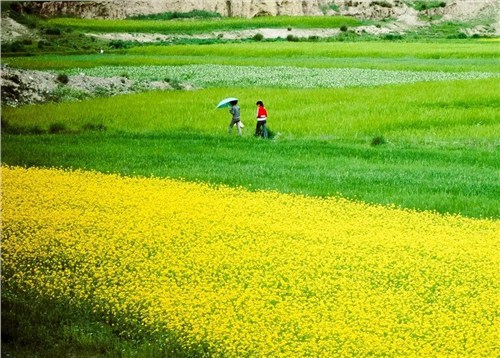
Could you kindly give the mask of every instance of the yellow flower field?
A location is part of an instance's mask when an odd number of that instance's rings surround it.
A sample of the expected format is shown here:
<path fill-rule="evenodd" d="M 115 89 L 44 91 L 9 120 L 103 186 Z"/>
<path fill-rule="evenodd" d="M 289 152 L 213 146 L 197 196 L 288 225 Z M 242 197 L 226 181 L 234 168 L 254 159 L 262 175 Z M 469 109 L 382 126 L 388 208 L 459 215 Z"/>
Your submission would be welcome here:
<path fill-rule="evenodd" d="M 205 345 L 212 356 L 251 357 L 450 356 L 497 357 L 500 353 L 500 221 L 471 219 L 369 205 L 336 198 L 323 199 L 267 192 L 249 192 L 242 189 L 156 178 L 135 178 L 81 171 L 9 167 L 2 167 L 2 282 L 43 297 L 68 300 L 74 305 L 90 307 L 102 318 L 123 329 L 150 332 L 161 340 L 178 339 L 185 349 Z"/>

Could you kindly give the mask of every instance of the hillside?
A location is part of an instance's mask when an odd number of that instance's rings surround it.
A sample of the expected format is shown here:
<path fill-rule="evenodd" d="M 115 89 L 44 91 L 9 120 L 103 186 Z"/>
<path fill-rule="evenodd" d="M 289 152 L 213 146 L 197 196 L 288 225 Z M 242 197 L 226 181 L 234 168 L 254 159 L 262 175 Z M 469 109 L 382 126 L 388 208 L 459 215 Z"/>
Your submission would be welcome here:
<path fill-rule="evenodd" d="M 429 16 L 442 16 L 444 20 L 465 20 L 481 17 L 495 17 L 498 24 L 498 2 L 494 0 L 445 0 L 441 1 L 405 0 L 385 0 L 381 1 L 367 0 L 312 0 L 308 1 L 294 0 L 214 0 L 210 1 L 198 0 L 172 0 L 166 1 L 144 0 L 118 0 L 112 1 L 98 0 L 90 2 L 24 2 L 21 6 L 29 12 L 35 12 L 45 16 L 67 15 L 90 18 L 124 18 L 132 16 L 165 12 L 187 12 L 195 10 L 202 10 L 219 13 L 223 16 L 245 17 L 268 16 L 278 16 L 329 15 L 334 14 L 352 16 L 363 19 L 397 18 L 398 20 L 415 19 L 422 15 Z"/>

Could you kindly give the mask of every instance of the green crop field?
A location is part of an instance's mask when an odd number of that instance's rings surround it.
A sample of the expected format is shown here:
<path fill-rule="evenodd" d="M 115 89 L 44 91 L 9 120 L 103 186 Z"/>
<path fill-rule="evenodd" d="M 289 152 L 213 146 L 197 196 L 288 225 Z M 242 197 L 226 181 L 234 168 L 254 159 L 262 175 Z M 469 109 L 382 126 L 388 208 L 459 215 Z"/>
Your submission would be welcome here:
<path fill-rule="evenodd" d="M 390 69 L 318 67 L 316 62 L 323 57 L 340 61 L 347 55 L 358 59 L 369 58 L 383 60 L 402 57 L 403 48 L 372 43 L 319 44 L 301 44 L 295 48 L 293 44 L 231 44 L 229 50 L 222 45 L 200 46 L 189 46 L 159 47 L 154 57 L 166 61 L 190 53 L 202 63 L 164 66 L 149 62 L 153 47 L 131 49 L 128 54 L 111 55 L 112 60 L 118 57 L 129 62 L 116 66 L 107 64 L 106 56 L 96 57 L 67 56 L 65 62 L 58 58 L 14 58 L 16 66 L 27 62 L 40 69 L 48 68 L 57 73 L 80 74 L 102 77 L 119 76 L 143 80 L 173 79 L 191 82 L 202 89 L 185 92 L 156 92 L 86 100 L 81 102 L 50 104 L 3 109 L 3 121 L 20 132 L 49 132 L 51 127 L 60 125 L 64 129 L 57 136 L 5 135 L 3 157 L 7 164 L 42 164 L 48 166 L 78 167 L 84 163 L 85 168 L 102 170 L 207 180 L 211 182 L 251 187 L 258 182 L 257 188 L 325 196 L 335 193 L 351 198 L 424 210 L 435 210 L 479 217 L 498 217 L 498 148 L 499 118 L 498 73 L 473 63 L 486 59 L 492 65 L 496 59 L 492 43 L 475 42 L 435 46 L 431 44 L 407 44 L 409 69 Z M 146 149 L 151 137 L 180 138 L 176 145 L 167 140 L 161 158 L 143 158 L 144 152 L 136 151 L 140 164 L 136 164 L 133 157 L 127 157 L 128 164 L 113 161 L 108 166 L 83 151 L 86 142 L 101 139 L 107 144 L 99 149 L 116 153 L 123 144 L 119 133 L 143 136 Z M 235 144 L 226 134 L 227 110 L 214 110 L 220 98 L 238 96 L 247 127 L 239 145 L 238 155 L 224 158 Z M 270 144 L 262 144 L 252 137 L 254 106 L 257 99 L 264 99 L 271 113 L 270 126 L 280 136 Z M 293 67 L 292 61 L 285 66 L 252 66 L 211 64 L 210 49 L 217 59 L 241 58 L 246 50 L 270 61 L 287 56 L 296 57 L 301 67 Z M 200 135 L 197 145 L 211 147 L 214 140 L 227 148 L 213 158 L 185 153 L 190 141 Z M 69 143 L 61 146 L 67 150 L 83 152 L 73 156 L 75 164 L 64 155 L 48 155 L 53 148 L 44 144 L 47 139 Z M 252 162 L 253 145 L 264 145 L 270 150 L 260 173 L 258 162 L 246 167 L 237 164 Z M 323 146 L 342 153 L 354 150 L 369 158 L 364 166 L 359 167 L 359 157 L 322 157 Z M 209 176 L 205 166 L 217 168 L 227 165 L 234 167 L 235 175 L 213 173 Z M 299 152 L 295 158 L 289 158 L 290 146 L 308 148 L 311 159 Z M 439 55 L 447 65 L 453 60 L 455 71 L 439 71 Z M 302 163 L 304 170 L 290 175 L 290 163 Z M 105 128 L 107 132 L 88 135 L 84 128 Z M 306 180 L 315 165 L 325 173 Z M 430 70 L 414 69 L 429 59 L 433 61 Z M 178 163 L 169 169 L 168 163 L 176 162 L 175 158 L 188 161 L 189 165 Z M 384 145 L 372 146 L 370 142 L 383 137 Z M 375 166 L 371 159 L 375 155 L 381 162 Z M 442 153 L 442 162 L 436 164 L 437 153 Z M 66 68 L 73 61 L 82 67 Z M 255 180 L 270 173 L 266 181 Z M 479 176 L 471 182 L 466 175 Z M 387 160 L 391 163 L 384 170 L 383 163 Z M 422 185 L 418 185 L 418 178 L 422 175 Z M 72 146 L 76 136 L 78 145 Z M 303 177 L 303 185 L 296 184 Z"/>
<path fill-rule="evenodd" d="M 236 18 L 228 18 L 208 19 L 198 20 L 194 22 L 142 20 L 98 20 L 67 18 L 61 18 L 49 19 L 46 23 L 50 26 L 59 26 L 82 30 L 101 32 L 150 32 L 167 34 L 190 33 L 196 33 L 214 31 L 235 30 L 253 28 L 277 28 L 281 27 L 310 28 L 339 28 L 344 25 L 347 26 L 356 26 L 361 23 L 354 18 L 344 17 L 291 17 L 282 16 L 278 17 L 261 17 L 252 19 Z"/>
<path fill-rule="evenodd" d="M 88 180 L 96 187 L 108 180 L 95 173 L 115 174 L 125 178 L 177 179 L 181 183 L 197 183 L 260 195 L 295 195 L 305 202 L 289 201 L 306 212 L 308 200 L 347 200 L 350 204 L 375 206 L 385 219 L 370 216 L 372 222 L 391 221 L 390 210 L 398 210 L 394 217 L 405 217 L 406 210 L 417 217 L 410 225 L 419 226 L 417 218 L 435 214 L 429 242 L 409 253 L 410 242 L 390 252 L 432 260 L 422 272 L 439 265 L 439 280 L 462 270 L 457 256 L 432 256 L 445 224 L 439 220 L 459 220 L 460 240 L 466 241 L 475 221 L 488 238 L 495 236 L 500 216 L 500 55 L 498 42 L 473 39 L 441 40 L 437 42 L 294 42 L 289 41 L 137 46 L 101 54 L 51 54 L 2 58 L 2 62 L 16 68 L 41 70 L 59 74 L 103 77 L 120 76 L 135 80 L 190 82 L 194 90 L 155 91 L 88 98 L 83 100 L 2 108 L 2 161 L 17 199 L 8 198 L 7 257 L 9 286 L 2 293 L 2 309 L 11 349 L 30 356 L 39 344 L 51 356 L 66 350 L 77 355 L 87 352 L 105 356 L 160 356 L 166 345 L 150 343 L 162 329 L 161 320 L 150 323 L 144 309 L 149 298 L 128 297 L 126 289 L 115 307 L 107 296 L 100 301 L 79 301 L 78 289 L 60 286 L 57 276 L 44 276 L 56 267 L 66 273 L 80 265 L 80 258 L 61 250 L 54 266 L 48 258 L 38 272 L 52 292 L 47 295 L 21 278 L 31 270 L 31 255 L 46 255 L 62 245 L 34 247 L 13 241 L 33 234 L 41 227 L 55 237 L 72 226 L 58 226 L 57 205 L 63 205 L 60 221 L 69 220 L 87 201 L 86 177 L 70 179 L 77 187 L 65 188 L 64 175 L 38 174 L 44 180 L 43 196 L 55 201 L 60 192 L 76 194 L 73 202 L 57 204 L 37 219 L 13 215 L 15 205 L 25 205 L 23 186 L 11 178 L 17 175 L 31 187 L 36 185 L 13 168 L 57 168 L 96 175 Z M 290 18 L 247 20 L 210 19 L 182 22 L 143 20 L 109 21 L 64 18 L 47 20 L 47 25 L 80 31 L 177 33 L 265 27 L 287 27 L 319 28 L 359 25 L 353 18 Z M 179 321 L 178 331 L 167 333 L 177 343 L 168 347 L 175 356 L 238 355 L 258 356 L 266 350 L 250 342 L 247 349 L 230 346 L 238 338 L 219 338 L 216 325 L 198 339 L 189 322 Z M 283 227 L 273 227 L 272 218 L 281 212 L 270 212 L 267 230 L 247 232 L 250 241 L 258 235 L 281 236 L 297 241 L 321 237 L 341 228 L 343 224 L 312 228 L 303 234 L 298 222 L 283 221 Z M 426 348 L 398 352 L 381 344 L 380 351 L 366 351 L 354 332 L 351 346 L 319 346 L 301 352 L 380 355 L 426 354 Z M 238 97 L 244 126 L 241 138 L 235 130 L 228 135 L 229 109 L 216 109 L 217 102 L 227 97 Z M 254 137 L 256 100 L 265 102 L 272 139 Z M 464 307 L 452 304 L 443 287 L 433 289 L 430 302 L 439 302 L 454 314 Z M 197 225 L 206 225 L 207 232 L 217 227 L 213 235 L 224 235 L 208 212 L 203 213 L 209 220 L 189 228 L 189 239 L 204 235 Z M 97 219 L 93 217 L 74 224 L 76 233 L 101 241 L 98 230 L 86 225 Z M 453 338 L 439 353 L 467 354 L 467 342 L 456 347 Z M 130 203 L 118 200 L 121 213 L 133 206 L 138 187 L 128 188 Z M 377 240 L 368 250 L 378 251 L 378 242 L 387 245 L 385 232 L 366 232 Z M 26 260 L 18 263 L 27 270 L 17 274 L 14 255 L 25 246 Z M 120 251 L 120 234 L 99 228 Z M 468 268 L 480 266 L 473 254 L 463 256 Z M 111 283 L 96 278 L 95 292 Z M 461 251 L 458 243 L 446 241 L 455 255 Z M 498 295 L 498 286 L 481 281 L 492 293 Z M 348 244 L 351 227 L 346 224 L 343 246 Z M 69 299 L 57 296 L 66 289 L 74 293 Z M 473 339 L 486 354 L 494 351 L 489 343 L 483 347 Z M 117 257 L 112 270 L 121 270 L 121 257 Z M 494 243 L 481 248 L 490 253 L 499 245 Z M 377 306 L 385 310 L 383 296 L 377 296 Z M 92 258 L 105 265 L 97 250 Z M 248 323 L 242 316 L 229 324 Z M 311 342 L 304 330 L 300 343 Z M 26 292 L 39 292 L 39 299 L 30 297 Z M 443 262 L 454 264 L 453 270 L 442 267 Z M 126 267 L 138 268 L 142 258 Z M 128 318 L 129 314 L 142 322 L 138 325 Z M 425 236 L 426 229 L 423 223 L 418 234 Z M 431 339 L 447 337 L 446 330 Z M 480 242 L 481 230 L 471 239 Z M 494 277 L 487 267 L 483 277 Z M 141 233 L 154 240 L 141 225 Z M 180 257 L 190 250 L 178 248 Z M 384 286 L 371 285 L 372 293 Z M 34 317 L 24 313 L 32 306 Z M 295 352 L 282 347 L 283 355 Z M 469 327 L 460 319 L 461 330 Z M 412 325 L 421 318 L 412 316 Z M 123 225 L 120 217 L 113 225 Z M 442 310 L 438 319 L 446 319 Z M 173 215 L 180 215 L 173 205 Z M 384 226 L 388 233 L 395 228 Z"/>
<path fill-rule="evenodd" d="M 70 56 L 53 54 L 34 57 L 13 57 L 3 60 L 14 67 L 51 70 L 108 66 L 137 66 L 205 64 L 235 65 L 284 66 L 315 68 L 356 68 L 390 70 L 460 72 L 482 71 L 499 72 L 498 59 L 500 53 L 497 42 L 448 40 L 448 42 L 430 43 L 408 42 L 352 42 L 291 43 L 287 42 L 261 43 L 239 43 L 204 45 L 137 46 L 126 50 L 114 51 L 104 56 L 92 54 Z"/>

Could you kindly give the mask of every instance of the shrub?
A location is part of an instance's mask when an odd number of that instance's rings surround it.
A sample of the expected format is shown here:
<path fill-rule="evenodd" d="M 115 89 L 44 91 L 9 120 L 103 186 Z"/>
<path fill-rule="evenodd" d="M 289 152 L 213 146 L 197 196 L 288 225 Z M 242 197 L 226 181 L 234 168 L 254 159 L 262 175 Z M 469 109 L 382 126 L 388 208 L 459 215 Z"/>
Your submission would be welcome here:
<path fill-rule="evenodd" d="M 77 90 L 72 88 L 68 86 L 59 86 L 53 91 L 52 91 L 48 97 L 48 100 L 58 103 L 68 101 L 77 101 L 82 100 L 91 96 L 90 93 L 81 90 Z"/>
<path fill-rule="evenodd" d="M 291 34 L 290 34 L 286 37 L 287 41 L 294 42 L 298 42 L 299 40 L 299 38 L 298 37 Z"/>
<path fill-rule="evenodd" d="M 182 85 L 181 83 L 178 79 L 172 78 L 174 79 L 168 78 L 167 77 L 164 81 L 168 83 L 173 89 L 177 90 L 181 90 L 182 89 Z"/>
<path fill-rule="evenodd" d="M 2 46 L 2 52 L 24 52 L 25 50 L 23 44 L 19 41 L 15 41 L 9 44 L 3 45 Z"/>
<path fill-rule="evenodd" d="M 64 74 L 59 74 L 57 77 L 57 81 L 63 84 L 67 84 L 69 81 L 69 79 L 68 75 Z"/>
<path fill-rule="evenodd" d="M 50 43 L 48 41 L 44 40 L 40 40 L 37 45 L 38 49 L 42 49 L 46 46 L 50 46 Z"/>
<path fill-rule="evenodd" d="M 54 134 L 58 134 L 63 132 L 66 131 L 66 126 L 64 123 L 56 122 L 57 123 L 52 123 L 49 127 L 49 133 Z"/>
<path fill-rule="evenodd" d="M 26 26 L 31 29 L 35 29 L 39 27 L 40 18 L 36 15 L 24 14 L 22 15 L 18 14 L 14 16 L 14 17 L 16 21 Z"/>
<path fill-rule="evenodd" d="M 109 42 L 109 47 L 116 49 L 125 49 L 131 47 L 131 42 L 129 41 L 115 40 L 113 40 Z"/>
<path fill-rule="evenodd" d="M 403 37 L 399 34 L 386 34 L 384 37 L 384 39 L 389 40 L 401 40 L 402 38 Z"/>
<path fill-rule="evenodd" d="M 413 9 L 414 7 L 417 11 L 421 11 L 440 7 L 444 7 L 446 6 L 446 2 L 442 1 L 438 1 L 432 0 L 433 1 L 425 0 L 420 0 L 413 3 Z"/>
<path fill-rule="evenodd" d="M 49 35 L 60 36 L 61 34 L 61 30 L 57 28 L 47 28 L 45 31 L 46 34 Z"/>
<path fill-rule="evenodd" d="M 97 97 L 105 97 L 109 96 L 113 94 L 112 89 L 113 88 L 109 88 L 109 89 L 103 86 L 97 86 L 94 91 L 94 96 Z"/>
<path fill-rule="evenodd" d="M 254 35 L 253 38 L 256 41 L 262 41 L 264 37 L 263 34 L 259 33 L 258 33 Z"/>
<path fill-rule="evenodd" d="M 330 10 L 337 12 L 340 10 L 339 6 L 333 3 L 331 3 L 325 6 L 321 6 L 320 8 L 323 14 L 325 14 Z"/>
<path fill-rule="evenodd" d="M 103 124 L 102 123 L 100 124 L 87 123 L 81 128 L 85 131 L 106 131 L 107 129 L 107 127 Z"/>
<path fill-rule="evenodd" d="M 347 32 L 348 28 L 346 25 L 342 25 L 340 28 L 341 31 L 343 32 Z"/>
<path fill-rule="evenodd" d="M 338 5 L 334 4 L 330 4 L 329 7 L 332 10 L 336 12 L 338 12 L 340 9 Z"/>
<path fill-rule="evenodd" d="M 373 146 L 377 146 L 382 145 L 387 143 L 386 139 L 382 136 L 375 136 L 371 141 L 371 145 Z"/>
<path fill-rule="evenodd" d="M 392 4 L 391 4 L 386 1 L 373 1 L 369 4 L 372 5 L 370 6 L 377 5 L 381 7 L 393 8 L 391 7 L 393 7 Z"/>

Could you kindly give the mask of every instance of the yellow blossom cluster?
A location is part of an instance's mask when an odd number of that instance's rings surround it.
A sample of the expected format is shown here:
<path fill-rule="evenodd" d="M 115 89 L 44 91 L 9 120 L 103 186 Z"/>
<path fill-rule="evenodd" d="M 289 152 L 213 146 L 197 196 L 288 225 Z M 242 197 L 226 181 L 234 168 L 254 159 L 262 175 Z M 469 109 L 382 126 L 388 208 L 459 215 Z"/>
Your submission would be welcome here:
<path fill-rule="evenodd" d="M 250 357 L 453 356 L 491 357 L 500 355 L 500 221 L 474 219 L 358 203 L 339 198 L 318 198 L 267 192 L 250 192 L 243 189 L 166 179 L 129 177 L 91 172 L 3 166 L 3 198 L 2 281 L 44 297 L 69 300 L 75 305 L 84 304 L 120 327 L 133 327 L 168 340 L 172 331 L 186 349 L 200 345 L 208 347 L 211 356 Z"/>

